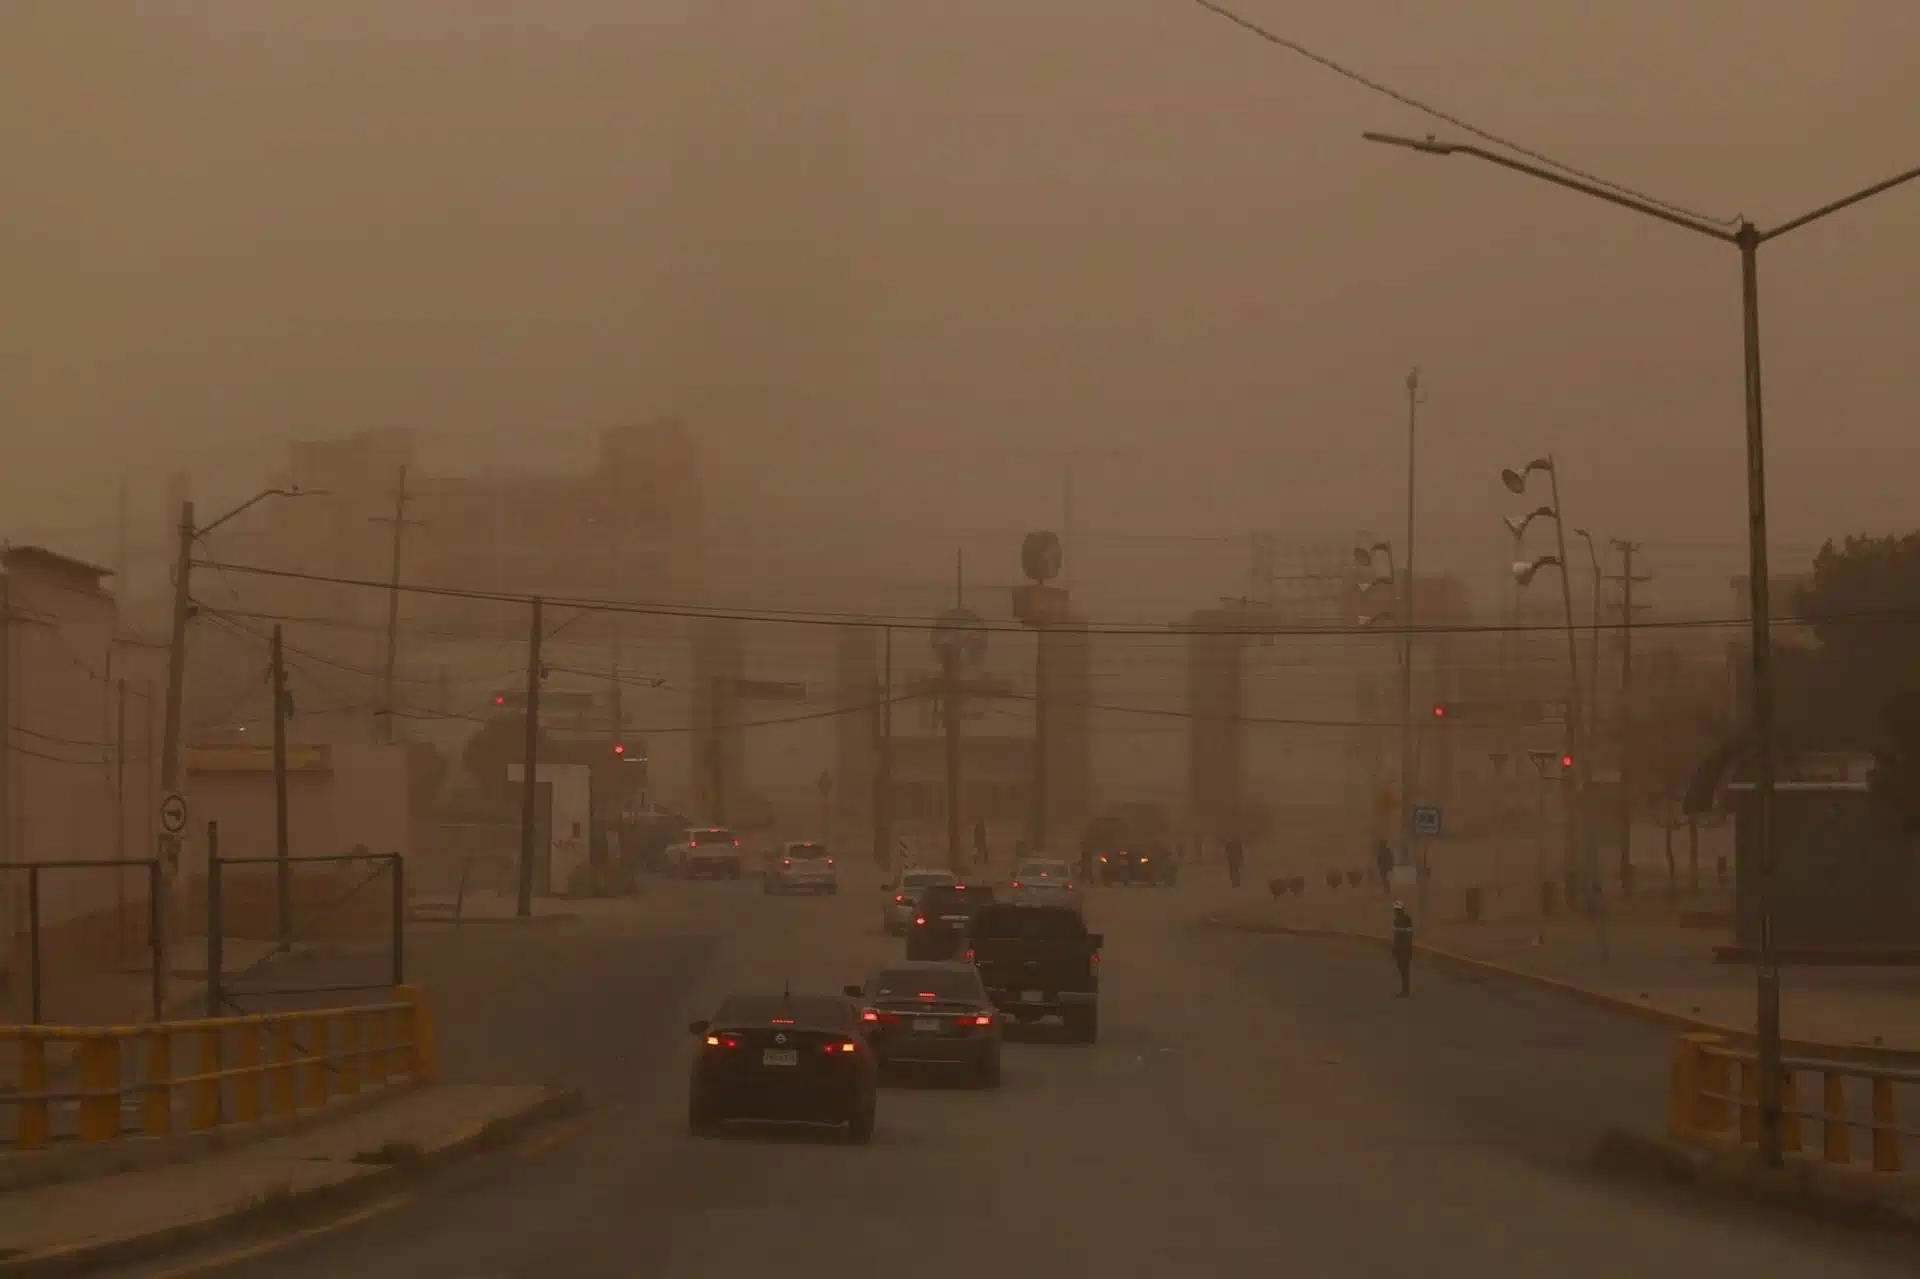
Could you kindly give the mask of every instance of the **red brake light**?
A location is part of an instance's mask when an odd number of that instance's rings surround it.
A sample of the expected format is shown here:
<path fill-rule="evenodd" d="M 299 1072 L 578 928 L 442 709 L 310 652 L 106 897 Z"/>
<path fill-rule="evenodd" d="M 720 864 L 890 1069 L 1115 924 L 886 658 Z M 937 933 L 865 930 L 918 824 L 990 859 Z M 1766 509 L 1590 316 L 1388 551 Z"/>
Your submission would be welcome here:
<path fill-rule="evenodd" d="M 1091 956 L 1090 962 L 1095 966 L 1098 966 L 1101 962 L 1102 958 L 1100 953 L 1096 950 Z"/>
<path fill-rule="evenodd" d="M 740 1044 L 739 1038 L 731 1034 L 708 1034 L 705 1039 L 706 1046 L 710 1048 L 737 1048 Z"/>
<path fill-rule="evenodd" d="M 920 915 L 915 918 L 914 922 L 915 926 L 924 926 L 927 922 L 925 915 Z"/>
<path fill-rule="evenodd" d="M 826 1045 L 825 1050 L 828 1054 L 841 1053 L 851 1054 L 857 1050 L 857 1042 L 850 1039 Z"/>
<path fill-rule="evenodd" d="M 984 1027 L 993 1025 L 993 1016 L 986 1014 L 971 1014 L 962 1016 L 957 1019 L 959 1025 L 964 1026 Z"/>
<path fill-rule="evenodd" d="M 904 894 L 896 894 L 893 899 L 895 904 L 904 904 L 907 900 Z"/>
<path fill-rule="evenodd" d="M 779 1025 L 784 1025 L 789 1026 L 795 1024 L 793 1019 L 777 1018 L 772 1018 L 770 1024 Z"/>
<path fill-rule="evenodd" d="M 922 1000 L 935 1000 L 938 996 L 933 992 L 919 992 L 917 997 Z"/>
<path fill-rule="evenodd" d="M 783 867 L 791 867 L 793 863 L 791 858 L 784 858 L 782 862 Z"/>
<path fill-rule="evenodd" d="M 732 845 L 737 848 L 740 842 L 737 838 L 732 841 Z"/>
<path fill-rule="evenodd" d="M 827 866 L 831 867 L 835 865 L 835 860 L 831 857 L 826 859 Z"/>
<path fill-rule="evenodd" d="M 870 1023 L 878 1023 L 880 1019 L 880 1014 L 876 1009 L 870 1008 L 863 1008 L 861 1014 L 861 1018 L 863 1022 Z"/>
<path fill-rule="evenodd" d="M 1011 883 L 1011 888 L 1017 889 L 1021 887 L 1021 885 L 1019 881 L 1016 880 Z"/>
<path fill-rule="evenodd" d="M 1072 891 L 1075 885 L 1070 882 L 1065 886 L 1068 891 Z"/>
<path fill-rule="evenodd" d="M 1109 859 L 1107 855 L 1101 855 L 1099 860 L 1103 863 L 1107 863 Z"/>
<path fill-rule="evenodd" d="M 965 952 L 963 958 L 964 962 L 972 963 L 975 958 L 975 950 L 969 947 Z"/>

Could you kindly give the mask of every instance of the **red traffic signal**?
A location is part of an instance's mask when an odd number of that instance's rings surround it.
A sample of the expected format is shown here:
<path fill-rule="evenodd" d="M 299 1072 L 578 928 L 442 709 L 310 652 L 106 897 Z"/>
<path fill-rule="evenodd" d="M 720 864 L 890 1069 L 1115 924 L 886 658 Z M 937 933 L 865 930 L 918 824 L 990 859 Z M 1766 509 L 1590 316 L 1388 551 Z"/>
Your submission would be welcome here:
<path fill-rule="evenodd" d="M 1432 709 L 1432 713 L 1435 718 L 1444 718 L 1446 714 L 1446 708 L 1442 705 L 1436 705 Z"/>
<path fill-rule="evenodd" d="M 625 755 L 626 749 L 625 744 L 617 743 L 612 746 L 613 755 L 620 756 Z"/>
<path fill-rule="evenodd" d="M 1573 758 L 1570 754 L 1561 756 L 1560 762 L 1562 767 L 1568 769 L 1572 768 L 1574 762 Z"/>
<path fill-rule="evenodd" d="M 506 703 L 506 697 L 503 695 L 496 695 L 494 699 L 494 704 L 497 706 L 504 706 Z"/>

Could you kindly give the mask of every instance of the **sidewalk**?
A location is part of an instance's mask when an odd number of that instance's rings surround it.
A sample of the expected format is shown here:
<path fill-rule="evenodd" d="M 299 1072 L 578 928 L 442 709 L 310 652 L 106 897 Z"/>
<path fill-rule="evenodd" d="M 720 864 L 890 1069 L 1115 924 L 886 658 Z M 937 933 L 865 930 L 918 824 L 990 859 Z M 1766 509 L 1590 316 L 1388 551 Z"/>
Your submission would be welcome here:
<path fill-rule="evenodd" d="M 402 1175 L 429 1164 L 477 1152 L 512 1136 L 515 1130 L 578 1107 L 577 1094 L 535 1086 L 435 1085 L 407 1091 L 366 1110 L 314 1128 L 258 1142 L 192 1162 L 0 1194 L 0 1275 L 32 1273 L 51 1266 L 129 1260 L 187 1244 L 227 1229 L 284 1225 L 282 1218 L 323 1205 L 337 1208 L 381 1194 Z"/>
<path fill-rule="evenodd" d="M 1420 945 L 1550 979 L 1653 1010 L 1750 1031 L 1754 1028 L 1754 974 L 1750 966 L 1714 963 L 1713 947 L 1727 940 L 1724 930 L 1680 927 L 1681 908 L 1649 895 L 1609 903 L 1604 957 L 1592 923 L 1571 918 L 1545 926 L 1496 909 L 1492 921 L 1475 925 L 1444 917 L 1416 920 Z M 1782 972 L 1782 1023 L 1787 1039 L 1920 1051 L 1920 968 L 1796 967 Z M 1305 893 L 1274 900 L 1263 888 L 1243 901 L 1213 912 L 1223 923 L 1245 927 L 1326 930 L 1386 939 L 1390 905 L 1376 886 L 1335 890 L 1310 882 Z"/>

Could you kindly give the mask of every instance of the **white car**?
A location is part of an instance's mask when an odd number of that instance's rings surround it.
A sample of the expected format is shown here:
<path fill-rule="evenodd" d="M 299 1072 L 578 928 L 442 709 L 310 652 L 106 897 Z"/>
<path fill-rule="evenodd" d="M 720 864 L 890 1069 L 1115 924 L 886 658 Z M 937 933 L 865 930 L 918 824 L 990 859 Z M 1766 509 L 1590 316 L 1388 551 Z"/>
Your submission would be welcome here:
<path fill-rule="evenodd" d="M 1063 860 L 1029 858 L 1015 865 L 1010 886 L 1010 900 L 1017 904 L 1082 906 L 1083 898 L 1073 865 Z"/>
<path fill-rule="evenodd" d="M 763 878 L 764 891 L 768 894 L 816 893 L 835 894 L 839 890 L 835 862 L 826 845 L 815 841 L 791 841 L 784 844 L 778 854 L 769 854 Z"/>
<path fill-rule="evenodd" d="M 682 840 L 668 850 L 667 862 L 682 878 L 737 879 L 742 878 L 742 863 L 739 839 L 731 829 L 720 827 L 688 828 Z"/>
<path fill-rule="evenodd" d="M 926 888 L 937 885 L 950 886 L 957 882 L 956 877 L 950 870 L 907 866 L 897 872 L 893 880 L 881 886 L 888 898 L 883 909 L 883 930 L 890 935 L 903 935 L 909 931 L 918 909 L 920 895 Z"/>

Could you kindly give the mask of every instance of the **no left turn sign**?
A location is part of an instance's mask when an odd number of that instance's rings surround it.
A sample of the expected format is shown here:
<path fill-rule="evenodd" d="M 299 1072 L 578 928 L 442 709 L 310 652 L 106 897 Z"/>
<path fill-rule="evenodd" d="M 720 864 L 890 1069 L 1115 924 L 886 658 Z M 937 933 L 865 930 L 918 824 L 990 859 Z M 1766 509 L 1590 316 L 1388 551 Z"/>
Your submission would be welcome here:
<path fill-rule="evenodd" d="M 164 832 L 170 835 L 178 835 L 185 830 L 188 819 L 188 806 L 185 796 L 177 792 L 166 794 L 161 803 L 159 812 L 161 825 Z"/>

